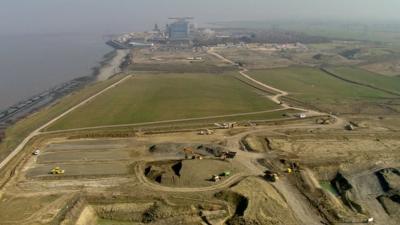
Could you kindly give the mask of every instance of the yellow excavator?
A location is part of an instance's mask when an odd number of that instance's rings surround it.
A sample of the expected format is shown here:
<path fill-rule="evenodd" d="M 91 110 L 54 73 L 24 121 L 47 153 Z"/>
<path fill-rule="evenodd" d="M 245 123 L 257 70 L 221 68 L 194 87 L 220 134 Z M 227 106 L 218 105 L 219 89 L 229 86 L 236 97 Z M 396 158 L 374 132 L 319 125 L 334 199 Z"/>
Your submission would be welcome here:
<path fill-rule="evenodd" d="M 65 170 L 64 170 L 57 166 L 58 167 L 55 167 L 50 170 L 50 174 L 64 174 L 65 172 Z"/>

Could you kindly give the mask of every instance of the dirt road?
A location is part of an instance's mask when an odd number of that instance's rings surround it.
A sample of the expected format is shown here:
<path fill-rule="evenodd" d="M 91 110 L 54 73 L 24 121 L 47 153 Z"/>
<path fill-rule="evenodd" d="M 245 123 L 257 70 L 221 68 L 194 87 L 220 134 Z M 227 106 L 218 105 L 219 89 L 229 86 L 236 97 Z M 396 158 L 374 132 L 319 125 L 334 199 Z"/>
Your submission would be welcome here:
<path fill-rule="evenodd" d="M 271 86 L 257 80 L 253 78 L 247 74 L 248 71 L 249 70 L 243 67 L 239 67 L 239 73 L 245 78 L 256 84 L 266 88 L 273 91 L 278 93 L 276 95 L 268 96 L 270 100 L 278 104 L 280 104 L 283 109 L 291 109 L 295 110 L 304 111 L 307 116 L 315 116 L 328 115 L 328 114 L 321 112 L 304 108 L 298 107 L 294 107 L 290 106 L 286 103 L 281 100 L 282 97 L 289 95 L 289 93 L 285 91 Z M 216 57 L 227 63 L 234 65 L 236 65 L 236 63 L 215 52 L 215 48 L 210 48 L 207 53 Z M 344 120 L 336 116 L 332 115 L 329 115 L 336 119 L 336 126 L 342 126 L 345 122 Z"/>

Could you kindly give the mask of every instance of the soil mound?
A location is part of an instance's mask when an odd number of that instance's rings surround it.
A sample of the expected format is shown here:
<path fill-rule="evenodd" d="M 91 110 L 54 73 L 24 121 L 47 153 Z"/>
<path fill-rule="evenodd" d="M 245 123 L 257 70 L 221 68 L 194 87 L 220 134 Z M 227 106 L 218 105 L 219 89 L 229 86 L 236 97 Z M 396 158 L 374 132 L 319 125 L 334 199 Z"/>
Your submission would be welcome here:
<path fill-rule="evenodd" d="M 357 201 L 356 203 L 356 199 L 353 187 L 349 181 L 340 171 L 332 181 L 333 186 L 334 186 L 341 198 L 344 204 L 348 206 L 351 210 L 355 212 L 364 214 L 364 211 L 361 205 Z"/>
<path fill-rule="evenodd" d="M 222 199 L 230 203 L 235 213 L 227 222 L 227 224 L 238 225 L 244 224 L 259 225 L 295 225 L 300 224 L 295 217 L 286 202 L 278 192 L 268 183 L 260 179 L 251 177 L 245 179 L 227 191 L 220 192 L 216 194 L 217 198 Z"/>
<path fill-rule="evenodd" d="M 228 171 L 230 176 L 240 171 L 240 169 L 230 162 L 217 159 L 189 159 L 187 160 L 161 161 L 148 163 L 144 170 L 144 175 L 149 179 L 162 185 L 178 187 L 203 187 L 213 185 L 216 183 L 211 179 L 213 175 L 220 175 Z M 227 177 L 222 177 L 222 179 L 227 179 Z"/>
<path fill-rule="evenodd" d="M 395 168 L 388 168 L 375 172 L 378 178 L 383 190 L 386 193 L 378 197 L 379 202 L 380 202 L 385 210 L 390 216 L 394 217 L 399 220 L 400 218 L 400 171 Z"/>

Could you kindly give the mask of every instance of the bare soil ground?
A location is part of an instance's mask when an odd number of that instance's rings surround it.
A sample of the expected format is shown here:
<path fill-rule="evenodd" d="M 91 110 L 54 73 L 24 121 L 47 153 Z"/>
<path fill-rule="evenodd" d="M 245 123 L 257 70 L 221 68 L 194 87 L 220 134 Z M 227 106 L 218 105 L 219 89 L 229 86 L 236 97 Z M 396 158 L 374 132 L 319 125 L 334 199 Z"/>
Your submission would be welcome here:
<path fill-rule="evenodd" d="M 147 164 L 145 169 L 149 170 L 146 175 L 150 179 L 154 179 L 154 181 L 163 185 L 175 187 L 201 187 L 213 185 L 216 182 L 211 179 L 213 175 L 220 175 L 222 180 L 226 179 L 230 176 L 237 174 L 239 172 L 244 172 L 245 168 L 234 162 L 215 159 L 204 159 L 202 160 L 193 160 L 154 162 Z M 227 178 L 221 174 L 228 171 L 230 174 Z"/>
<path fill-rule="evenodd" d="M 374 172 L 379 169 L 398 166 L 400 138 L 394 130 L 396 119 L 352 116 L 346 118 L 358 126 L 354 131 L 347 131 L 342 127 L 305 123 L 271 126 L 241 127 L 230 130 L 218 130 L 214 135 L 199 135 L 195 132 L 167 133 L 124 138 L 65 139 L 57 137 L 42 143 L 40 156 L 30 156 L 18 170 L 12 180 L 2 189 L 4 206 L 11 200 L 15 206 L 15 219 L 8 224 L 15 224 L 28 220 L 34 214 L 43 225 L 64 217 L 76 224 L 139 224 L 146 220 L 158 225 L 163 220 L 171 223 L 200 224 L 207 220 L 210 224 L 240 224 L 244 222 L 258 224 L 319 224 L 361 222 L 370 217 L 374 217 L 377 224 L 396 224 L 396 218 L 393 213 L 398 203 L 386 202 L 389 211 L 376 199 L 384 194 Z M 352 186 L 351 199 L 362 207 L 362 212 L 355 212 L 347 206 L 340 195 L 330 194 L 317 183 L 333 180 L 339 171 L 345 174 Z M 280 179 L 275 183 L 271 183 L 260 177 L 266 169 L 278 172 Z M 154 170 L 161 170 L 163 178 L 160 183 L 150 176 L 145 176 L 146 168 L 151 165 Z M 203 156 L 202 160 L 186 159 L 183 150 L 187 146 Z M 223 162 L 218 157 L 219 152 L 229 150 L 237 151 L 237 157 Z M 216 183 L 209 180 L 210 176 L 226 171 L 232 172 L 230 176 Z M 45 214 L 46 204 L 33 207 L 32 202 L 53 202 L 54 212 Z M 64 175 L 49 175 L 49 171 L 54 165 L 66 170 Z M 76 212 L 68 211 L 56 200 L 61 197 L 65 199 Z M 73 205 L 74 193 L 80 192 L 85 203 Z M 295 173 L 289 174 L 284 172 L 296 162 Z M 125 195 L 143 196 L 139 203 Z M 193 199 L 196 192 L 204 202 L 199 207 L 199 198 Z M 178 201 L 170 196 L 184 199 Z M 242 148 L 240 143 L 247 143 Z M 171 215 L 168 220 L 164 215 Z"/>
<path fill-rule="evenodd" d="M 132 62 L 128 69 L 128 70 L 139 71 L 158 71 L 179 73 L 192 72 L 202 72 L 217 73 L 229 70 L 234 70 L 234 67 L 223 63 L 209 56 L 204 50 L 200 49 L 197 51 L 177 49 L 167 48 L 160 48 L 155 50 L 141 49 L 136 49 L 131 51 L 132 58 Z"/>
<path fill-rule="evenodd" d="M 373 63 L 365 65 L 362 66 L 362 68 L 372 72 L 388 76 L 399 76 L 400 74 L 400 63 L 397 59 L 396 61 L 383 62 Z"/>

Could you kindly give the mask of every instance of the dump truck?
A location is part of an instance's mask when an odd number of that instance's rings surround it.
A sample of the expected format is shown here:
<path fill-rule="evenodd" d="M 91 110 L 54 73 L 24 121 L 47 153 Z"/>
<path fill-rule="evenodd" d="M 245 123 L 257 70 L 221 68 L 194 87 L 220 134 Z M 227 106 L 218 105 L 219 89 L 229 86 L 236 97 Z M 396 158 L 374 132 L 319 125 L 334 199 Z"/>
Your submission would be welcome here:
<path fill-rule="evenodd" d="M 50 174 L 64 174 L 65 172 L 65 170 L 64 170 L 57 166 L 58 167 L 55 167 L 50 170 Z"/>

